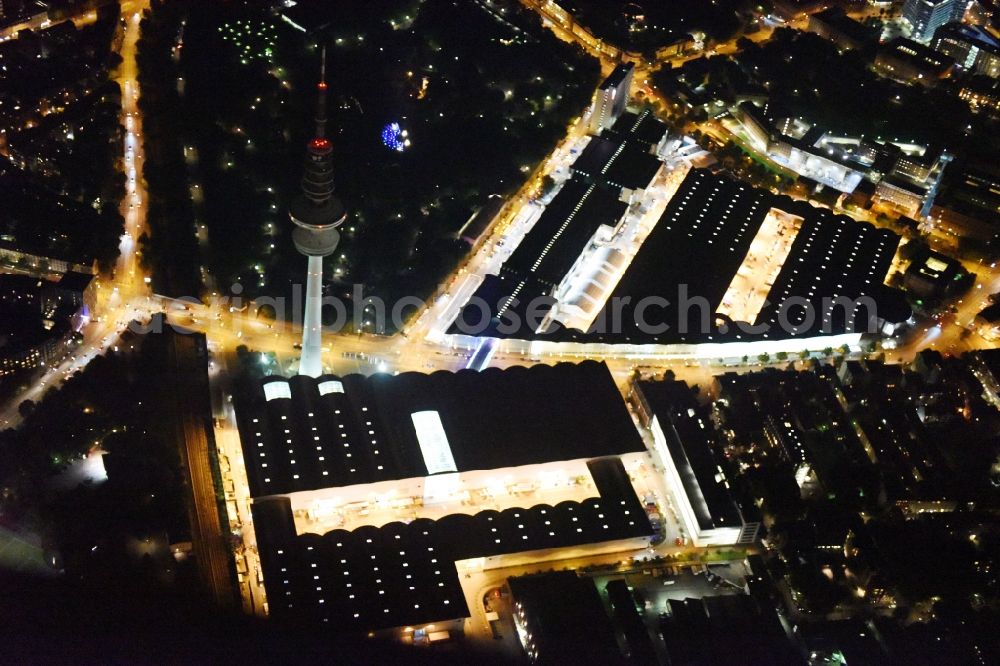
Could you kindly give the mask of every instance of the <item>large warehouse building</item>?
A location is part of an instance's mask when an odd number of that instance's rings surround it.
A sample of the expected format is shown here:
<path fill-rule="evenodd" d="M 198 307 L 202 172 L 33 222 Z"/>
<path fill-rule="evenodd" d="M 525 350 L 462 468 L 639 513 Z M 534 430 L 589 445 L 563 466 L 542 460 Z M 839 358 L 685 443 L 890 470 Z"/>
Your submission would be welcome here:
<path fill-rule="evenodd" d="M 485 335 L 502 335 L 502 322 L 510 320 L 509 310 L 517 315 L 517 321 L 537 323 L 524 325 L 529 333 L 538 327 L 548 310 L 542 303 L 548 302 L 550 308 L 555 299 L 545 301 L 556 289 L 599 230 L 604 227 L 607 236 L 617 229 L 626 213 L 627 205 L 620 200 L 617 193 L 596 183 L 590 183 L 574 178 L 567 181 L 505 263 L 498 276 L 488 276 L 474 296 L 488 305 L 491 320 Z M 475 326 L 479 313 L 472 313 L 465 320 Z M 530 317 L 527 310 L 533 303 L 537 312 Z"/>
<path fill-rule="evenodd" d="M 698 169 L 691 169 L 624 271 L 606 271 L 620 276 L 612 289 L 590 289 L 597 295 L 578 311 L 593 314 L 588 326 L 579 328 L 555 326 L 543 330 L 522 324 L 519 328 L 493 326 L 482 334 L 506 339 L 502 348 L 511 351 L 583 352 L 591 345 L 615 345 L 636 353 L 696 354 L 720 357 L 858 344 L 863 334 L 892 333 L 912 317 L 902 293 L 884 285 L 901 239 L 896 234 L 821 208 Z M 499 293 L 513 293 L 523 309 L 535 294 L 552 294 L 531 280 L 513 281 L 506 264 L 498 278 L 489 275 L 479 290 L 488 303 Z M 455 345 L 475 346 L 463 330 L 452 326 Z M 559 288 L 566 293 L 588 292 L 589 284 L 580 288 L 564 285 Z M 568 255 L 559 265 L 560 270 L 574 263 Z M 546 275 L 546 284 L 558 283 L 557 275 Z M 567 255 L 578 250 L 564 246 Z M 533 249 L 541 237 L 526 246 Z"/>
<path fill-rule="evenodd" d="M 650 458 L 605 364 L 590 361 L 579 364 L 424 375 L 269 378 L 237 401 L 237 415 L 253 505 L 253 520 L 271 615 L 279 619 L 332 623 L 341 630 L 366 631 L 455 621 L 457 628 L 470 612 L 460 582 L 459 569 L 502 567 L 506 557 L 536 550 L 537 559 L 550 559 L 565 547 L 593 553 L 643 548 L 653 531 L 629 476 Z"/>

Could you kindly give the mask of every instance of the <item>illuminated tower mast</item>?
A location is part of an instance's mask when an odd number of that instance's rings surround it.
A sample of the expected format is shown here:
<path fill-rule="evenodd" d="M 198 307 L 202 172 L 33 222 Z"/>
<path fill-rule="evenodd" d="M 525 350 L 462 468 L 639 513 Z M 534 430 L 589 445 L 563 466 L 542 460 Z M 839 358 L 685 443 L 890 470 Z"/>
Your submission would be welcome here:
<path fill-rule="evenodd" d="M 308 258 L 302 346 L 299 373 L 317 378 L 322 372 L 321 344 L 322 258 L 335 252 L 340 236 L 337 228 L 347 219 L 344 207 L 335 194 L 332 160 L 332 145 L 325 135 L 327 122 L 325 69 L 326 55 L 324 46 L 318 94 L 315 137 L 308 144 L 304 173 L 301 183 L 302 192 L 292 203 L 289 211 L 291 220 L 296 226 L 293 232 L 293 240 L 297 250 Z"/>

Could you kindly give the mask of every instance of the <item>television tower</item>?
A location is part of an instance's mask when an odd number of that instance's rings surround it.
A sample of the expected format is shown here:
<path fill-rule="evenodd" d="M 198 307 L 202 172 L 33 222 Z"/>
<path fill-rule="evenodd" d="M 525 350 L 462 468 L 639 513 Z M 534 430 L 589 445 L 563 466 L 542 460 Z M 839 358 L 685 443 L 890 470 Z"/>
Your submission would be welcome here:
<path fill-rule="evenodd" d="M 334 194 L 334 184 L 331 143 L 326 137 L 326 50 L 324 46 L 318 92 L 315 137 L 308 143 L 304 172 L 301 182 L 302 192 L 292 201 L 289 211 L 290 218 L 294 226 L 293 241 L 298 251 L 308 258 L 302 346 L 300 360 L 299 374 L 317 377 L 322 374 L 321 322 L 323 257 L 330 255 L 336 250 L 340 237 L 337 229 L 346 219 L 345 207 Z"/>

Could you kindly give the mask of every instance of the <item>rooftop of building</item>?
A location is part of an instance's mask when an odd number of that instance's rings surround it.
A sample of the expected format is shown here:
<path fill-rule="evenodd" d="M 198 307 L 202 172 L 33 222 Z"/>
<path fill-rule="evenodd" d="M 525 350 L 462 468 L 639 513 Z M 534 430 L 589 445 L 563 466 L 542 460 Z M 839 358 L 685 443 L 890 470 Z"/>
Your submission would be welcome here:
<path fill-rule="evenodd" d="M 883 184 L 895 188 L 900 189 L 921 197 L 927 194 L 927 187 L 919 183 L 904 175 L 900 174 L 891 173 L 884 176 L 878 183 Z"/>
<path fill-rule="evenodd" d="M 976 75 L 963 80 L 962 84 L 962 90 L 971 92 L 980 95 L 990 95 L 996 97 L 1000 97 L 1000 79 L 996 79 L 983 75 Z"/>
<path fill-rule="evenodd" d="M 56 285 L 59 289 L 68 291 L 81 293 L 85 291 L 94 279 L 94 276 L 90 274 L 77 272 L 73 271 L 69 271 L 62 275 Z"/>
<path fill-rule="evenodd" d="M 13 357 L 55 342 L 67 335 L 71 329 L 70 323 L 63 318 L 50 323 L 45 320 L 35 304 L 13 302 L 0 299 L 0 352 L 0 358 Z"/>
<path fill-rule="evenodd" d="M 458 231 L 457 236 L 472 244 L 479 240 L 491 226 L 498 213 L 503 209 L 507 202 L 503 197 L 493 194 L 486 198 L 482 204 L 470 217 L 463 227 Z"/>
<path fill-rule="evenodd" d="M 620 201 L 617 195 L 602 187 L 573 178 L 566 182 L 546 208 L 503 266 L 503 272 L 524 278 L 528 277 L 555 287 L 560 283 L 600 226 L 604 225 L 615 227 L 622 220 L 628 205 Z"/>
<path fill-rule="evenodd" d="M 945 284 L 960 279 L 966 272 L 960 261 L 939 253 L 928 250 L 913 260 L 906 270 L 906 275 L 917 277 L 937 283 Z"/>
<path fill-rule="evenodd" d="M 982 196 L 1000 200 L 1000 169 L 993 165 L 970 165 L 960 168 L 951 170 L 946 179 L 946 185 L 950 188 L 960 188 L 975 192 Z"/>
<path fill-rule="evenodd" d="M 1000 176 L 994 167 L 972 166 L 961 168 L 951 168 L 946 171 L 943 184 L 935 200 L 935 206 L 950 209 L 973 217 L 983 222 L 1000 224 Z"/>
<path fill-rule="evenodd" d="M 803 659 L 788 640 L 772 604 L 760 603 L 749 595 L 724 595 L 699 598 L 669 599 L 669 612 L 660 617 L 660 627 L 671 663 L 738 663 L 799 664 Z"/>
<path fill-rule="evenodd" d="M 870 361 L 846 361 L 838 370 L 839 386 L 848 403 L 855 406 L 850 413 L 852 421 L 862 428 L 883 472 L 882 483 L 889 501 L 908 499 L 938 499 L 954 496 L 949 489 L 956 476 L 935 445 L 935 438 L 929 435 L 924 427 L 916 404 L 908 390 L 913 380 L 902 367 Z M 816 521 L 818 525 L 831 525 L 828 517 L 821 521 Z"/>
<path fill-rule="evenodd" d="M 946 4 L 951 5 L 956 1 L 954 0 L 907 0 L 906 5 L 916 5 L 920 4 L 924 5 L 928 7 L 935 7 Z"/>
<path fill-rule="evenodd" d="M 627 205 L 609 190 L 596 184 L 588 184 L 574 178 L 565 183 L 502 267 L 499 276 L 488 275 L 473 296 L 473 302 L 487 304 L 491 320 L 484 327 L 475 328 L 483 315 L 479 306 L 467 305 L 450 328 L 450 333 L 467 333 L 461 323 L 465 323 L 479 335 L 506 337 L 510 335 L 531 335 L 555 301 L 549 296 L 573 266 L 601 225 L 615 227 L 627 211 Z M 514 315 L 520 325 L 509 330 L 500 324 L 512 321 Z M 535 321 L 528 327 L 527 321 Z"/>
<path fill-rule="evenodd" d="M 770 131 L 773 126 L 772 120 L 767 115 L 764 109 L 751 101 L 747 100 L 738 104 L 738 109 L 744 114 L 760 126 Z"/>
<path fill-rule="evenodd" d="M 851 18 L 839 7 L 831 7 L 810 16 L 810 21 L 818 21 L 835 30 L 859 44 L 875 43 L 879 37 L 879 32 Z"/>
<path fill-rule="evenodd" d="M 649 152 L 647 147 L 621 138 L 613 138 L 602 136 L 592 138 L 572 166 L 573 172 L 614 187 L 641 190 L 647 188 L 663 165 L 661 161 Z"/>
<path fill-rule="evenodd" d="M 971 353 L 973 357 L 983 363 L 997 381 L 1000 381 L 1000 349 L 989 349 L 977 350 Z M 997 315 L 1000 316 L 1000 310 Z"/>
<path fill-rule="evenodd" d="M 500 331 L 496 323 L 480 334 L 509 338 L 620 344 L 687 344 L 775 339 L 820 334 L 823 321 L 818 315 L 815 325 L 794 333 L 772 326 L 767 333 L 750 334 L 731 326 L 722 332 L 712 316 L 707 330 L 703 326 L 703 307 L 683 304 L 702 296 L 714 314 L 766 216 L 773 207 L 806 220 L 782 271 L 767 300 L 780 304 L 781 294 L 800 295 L 821 302 L 823 298 L 870 296 L 876 300 L 878 313 L 905 320 L 910 315 L 899 294 L 883 285 L 900 237 L 786 196 L 778 196 L 703 169 L 692 169 L 639 249 L 588 332 L 558 327 L 538 335 L 533 327 L 524 325 L 525 299 L 540 292 L 538 285 L 512 274 L 499 281 L 488 277 L 478 292 L 492 307 L 498 293 L 518 291 L 520 326 L 509 326 Z M 636 306 L 649 296 L 667 300 L 646 308 L 637 319 Z M 863 308 L 856 321 L 859 330 L 866 330 L 869 322 Z M 767 321 L 777 313 L 774 306 L 757 321 Z M 832 322 L 831 333 L 848 332 L 836 321 Z M 476 322 L 478 315 L 468 314 L 469 322 Z M 466 332 L 453 325 L 451 333 Z"/>
<path fill-rule="evenodd" d="M 783 304 L 792 300 L 811 303 L 814 320 L 808 327 L 804 312 L 796 308 L 787 309 L 784 315 L 790 324 L 803 327 L 795 335 L 837 334 L 868 331 L 870 315 L 896 323 L 908 320 L 911 313 L 900 292 L 888 288 L 884 284 L 901 239 L 896 233 L 822 209 L 810 207 L 783 265 L 768 294 L 768 305 L 761 310 L 755 324 L 768 324 L 764 338 L 788 338 L 790 333 L 781 326 Z M 863 307 L 856 308 L 854 326 L 850 325 L 845 308 L 829 308 L 823 299 L 844 298 L 854 300 L 869 296 L 875 304 L 874 314 Z"/>
<path fill-rule="evenodd" d="M 979 26 L 958 22 L 952 22 L 938 28 L 933 36 L 935 45 L 940 39 L 953 39 L 968 42 L 980 48 L 995 52 L 1000 51 L 1000 42 L 989 32 Z"/>
<path fill-rule="evenodd" d="M 599 662 L 614 663 L 619 657 L 614 631 L 594 583 L 590 577 L 581 578 L 571 571 L 553 572 L 508 578 L 507 583 L 515 603 L 519 605 L 532 631 L 532 641 L 540 658 L 551 661 L 556 654 L 561 663 L 594 663 Z"/>
<path fill-rule="evenodd" d="M 627 63 L 619 64 L 600 85 L 600 90 L 607 90 L 621 85 L 629 74 L 634 68 L 634 64 L 628 61 Z"/>
<path fill-rule="evenodd" d="M 606 584 L 605 589 L 614 622 L 621 633 L 627 646 L 625 652 L 632 661 L 638 663 L 652 663 L 657 662 L 654 645 L 642 616 L 637 607 L 641 602 L 644 606 L 645 600 L 637 600 L 626 580 L 622 578 L 611 580 Z"/>
<path fill-rule="evenodd" d="M 844 663 L 879 663 L 888 659 L 879 642 L 879 636 L 874 632 L 861 619 L 845 619 L 843 620 L 825 620 L 803 627 L 801 639 L 811 652 L 833 654 L 839 654 Z"/>
<path fill-rule="evenodd" d="M 846 464 L 862 464 L 867 458 L 850 420 L 843 417 L 843 409 L 833 391 L 837 381 L 835 368 L 828 365 L 818 365 L 810 371 L 800 372 L 770 368 L 749 374 L 726 373 L 716 377 L 719 395 L 725 405 L 723 415 L 726 429 L 730 430 L 737 441 L 747 443 L 756 441 L 759 433 L 764 432 L 778 447 L 782 456 L 795 466 L 807 462 L 822 482 L 842 483 L 846 480 L 836 477 L 838 468 Z"/>
<path fill-rule="evenodd" d="M 689 299 L 698 296 L 706 298 L 713 308 L 717 307 L 769 210 L 772 197 L 770 193 L 700 169 L 693 169 L 670 201 L 658 222 L 644 242 L 609 299 L 631 297 L 631 304 L 626 304 L 621 321 L 621 334 L 616 336 L 616 341 L 627 342 L 693 343 L 712 339 L 713 332 L 701 330 L 700 307 L 686 310 L 689 321 L 682 321 L 678 292 L 685 285 Z M 647 296 L 662 296 L 671 303 L 663 308 L 649 308 L 645 315 L 651 327 L 665 322 L 671 328 L 660 334 L 648 334 L 640 331 L 630 308 Z M 703 270 L 711 265 L 712 271 Z"/>
<path fill-rule="evenodd" d="M 639 114 L 626 110 L 618 119 L 611 128 L 603 132 L 602 136 L 611 136 L 634 141 L 647 146 L 655 146 L 662 140 L 667 133 L 667 127 L 662 121 L 658 119 L 652 111 L 645 109 Z"/>
<path fill-rule="evenodd" d="M 31 275 L 11 273 L 0 273 L 0 300 L 16 300 L 32 298 L 33 299 L 38 297 L 44 287 L 50 283 L 44 279 Z"/>
<path fill-rule="evenodd" d="M 468 559 L 645 537 L 654 533 L 622 463 L 616 458 L 604 458 L 587 463 L 598 496 L 583 501 L 507 509 L 503 511 L 485 510 L 473 515 L 452 514 L 438 520 L 418 519 L 406 524 L 395 521 L 382 527 L 363 527 L 353 531 L 335 530 L 325 534 L 296 534 L 289 498 L 271 498 L 253 503 L 254 525 L 263 565 L 271 615 L 280 621 L 327 623 L 336 631 L 364 631 L 462 618 L 469 615 L 455 562 Z"/>
<path fill-rule="evenodd" d="M 526 278 L 502 271 L 500 275 L 487 275 L 473 297 L 486 304 L 488 312 L 484 313 L 477 307 L 469 305 L 464 308 L 449 330 L 450 333 L 464 333 L 480 336 L 503 338 L 513 335 L 528 335 L 537 329 L 556 301 L 551 295 L 552 287 L 531 278 Z M 481 322 L 483 317 L 490 317 L 488 322 Z"/>
<path fill-rule="evenodd" d="M 586 360 L 579 364 L 540 365 L 499 370 L 418 373 L 310 377 L 300 375 L 289 378 L 270 377 L 248 395 L 238 395 L 236 409 L 251 495 L 257 497 L 399 479 L 424 477 L 438 472 L 484 470 L 644 451 L 643 445 L 606 364 Z"/>
<path fill-rule="evenodd" d="M 721 466 L 713 449 L 712 429 L 706 415 L 689 387 L 682 382 L 666 381 L 640 381 L 635 385 L 658 422 L 666 440 L 667 449 L 678 472 L 687 497 L 693 509 L 700 529 L 705 530 L 742 526 L 742 519 L 739 507 L 731 494 L 725 477 L 720 474 Z"/>
<path fill-rule="evenodd" d="M 890 57 L 903 62 L 912 67 L 929 72 L 935 75 L 942 75 L 955 64 L 954 59 L 918 42 L 902 37 L 897 37 L 882 46 L 879 51 L 879 57 Z"/>

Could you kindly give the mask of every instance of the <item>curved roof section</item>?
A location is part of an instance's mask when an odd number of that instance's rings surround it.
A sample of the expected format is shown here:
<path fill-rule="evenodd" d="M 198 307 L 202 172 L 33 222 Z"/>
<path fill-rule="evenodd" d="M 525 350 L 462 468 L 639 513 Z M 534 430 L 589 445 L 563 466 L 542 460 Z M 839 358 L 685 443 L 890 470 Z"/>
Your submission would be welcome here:
<path fill-rule="evenodd" d="M 485 510 L 474 515 L 452 514 L 438 520 L 418 519 L 408 524 L 393 522 L 378 528 L 367 526 L 353 531 L 335 530 L 322 535 L 308 534 L 296 535 L 288 498 L 274 498 L 253 503 L 253 514 L 271 613 L 278 619 L 330 624 L 332 629 L 364 631 L 468 617 L 469 613 L 454 562 L 459 560 L 651 536 L 653 531 L 620 459 L 608 458 L 587 463 L 599 496 L 579 502 L 562 502 L 554 507 L 542 504 L 526 508 L 510 508 L 503 511 Z"/>

